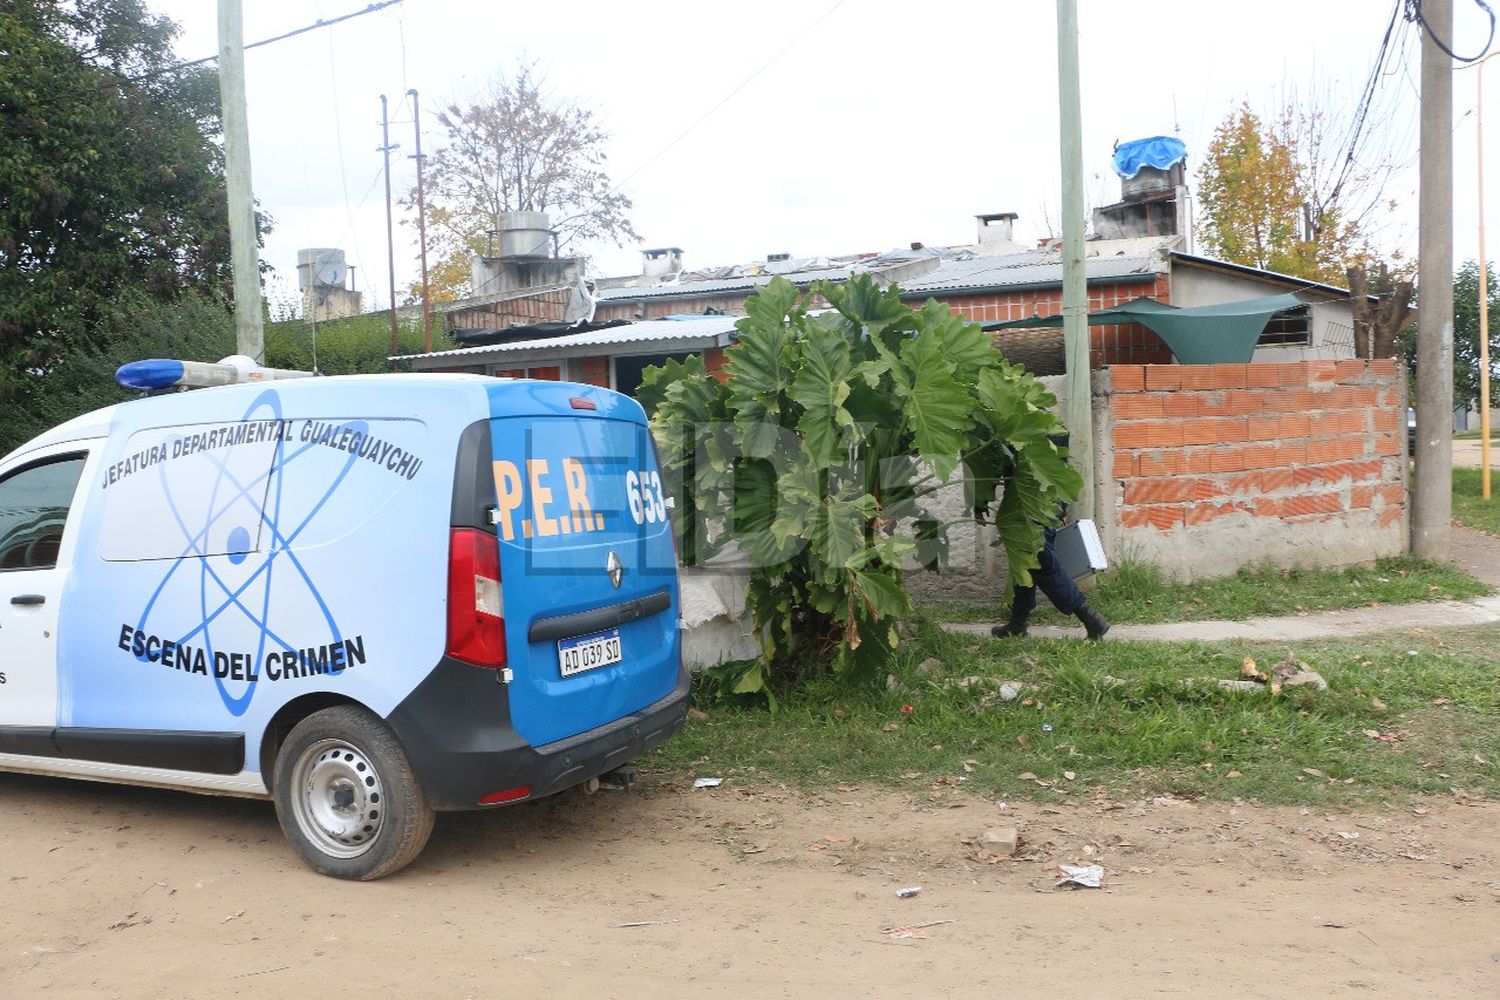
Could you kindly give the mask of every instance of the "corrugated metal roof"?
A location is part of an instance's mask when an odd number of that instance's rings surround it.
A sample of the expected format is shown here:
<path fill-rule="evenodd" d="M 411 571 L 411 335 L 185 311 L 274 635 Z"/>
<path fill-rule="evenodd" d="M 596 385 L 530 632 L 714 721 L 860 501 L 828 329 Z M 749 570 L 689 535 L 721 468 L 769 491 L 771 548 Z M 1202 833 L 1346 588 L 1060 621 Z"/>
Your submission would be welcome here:
<path fill-rule="evenodd" d="M 712 346 L 727 339 L 733 334 L 738 317 L 718 316 L 676 320 L 653 320 L 559 336 L 510 341 L 505 343 L 394 357 L 390 360 L 414 360 L 485 355 L 509 355 L 521 352 L 541 351 L 562 356 L 578 355 L 593 349 L 608 349 L 624 345 L 671 344 L 677 349 L 691 349 L 695 346 Z"/>
<path fill-rule="evenodd" d="M 1047 250 L 970 259 L 944 261 L 934 273 L 900 284 L 904 293 L 925 294 L 933 292 L 998 287 L 1060 284 L 1062 280 L 1062 262 L 1058 251 Z M 1157 253 L 1085 257 L 1086 274 L 1089 280 L 1153 275 L 1166 272 L 1168 266 L 1165 254 Z"/>
<path fill-rule="evenodd" d="M 1061 254 L 1058 248 L 1042 248 L 1002 254 L 976 255 L 970 247 L 891 251 L 878 255 L 853 258 L 817 258 L 757 265 L 755 274 L 741 274 L 738 267 L 711 270 L 732 273 L 719 277 L 693 277 L 690 273 L 668 283 L 601 288 L 597 297 L 602 303 L 666 297 L 701 297 L 757 289 L 779 275 L 802 285 L 817 280 L 845 281 L 857 273 L 894 276 L 902 289 L 915 294 L 978 288 L 1059 284 L 1062 279 Z M 1163 273 L 1168 269 L 1167 252 L 1180 241 L 1175 237 L 1144 237 L 1105 241 L 1091 241 L 1084 246 L 1089 279 L 1104 279 Z M 899 277 L 906 265 L 930 259 L 937 265 L 933 271 L 910 278 Z"/>
<path fill-rule="evenodd" d="M 769 273 L 717 279 L 689 280 L 651 286 L 607 288 L 599 290 L 596 297 L 602 302 L 671 296 L 701 296 L 752 289 L 766 285 L 775 277 L 780 276 L 799 284 L 819 280 L 845 281 L 853 271 L 850 267 L 832 267 L 776 274 Z"/>

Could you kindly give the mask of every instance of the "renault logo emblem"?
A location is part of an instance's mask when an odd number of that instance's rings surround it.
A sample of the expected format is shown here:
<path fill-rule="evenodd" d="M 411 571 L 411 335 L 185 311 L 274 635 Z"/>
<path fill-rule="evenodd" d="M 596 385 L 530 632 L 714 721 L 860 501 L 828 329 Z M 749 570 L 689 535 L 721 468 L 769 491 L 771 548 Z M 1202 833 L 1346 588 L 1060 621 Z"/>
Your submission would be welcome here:
<path fill-rule="evenodd" d="M 624 567 L 616 553 L 611 550 L 606 563 L 606 572 L 615 589 L 619 589 L 622 582 L 624 571 Z"/>

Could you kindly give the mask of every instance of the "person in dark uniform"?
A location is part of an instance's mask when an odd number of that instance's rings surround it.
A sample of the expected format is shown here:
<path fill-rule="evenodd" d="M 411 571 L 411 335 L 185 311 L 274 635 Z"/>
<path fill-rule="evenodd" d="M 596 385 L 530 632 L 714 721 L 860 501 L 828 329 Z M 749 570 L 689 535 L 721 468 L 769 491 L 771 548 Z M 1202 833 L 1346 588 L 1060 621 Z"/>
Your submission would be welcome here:
<path fill-rule="evenodd" d="M 1090 640 L 1101 640 L 1111 627 L 1109 622 L 1087 603 L 1087 599 L 1058 561 L 1054 549 L 1055 529 L 1047 527 L 1044 537 L 1044 546 L 1038 557 L 1040 566 L 1032 571 L 1033 586 L 1015 588 L 1008 622 L 992 627 L 991 633 L 996 639 L 1028 635 L 1027 621 L 1037 602 L 1036 593 L 1039 587 L 1060 613 L 1077 617 L 1082 623 Z"/>
<path fill-rule="evenodd" d="M 1015 588 L 1008 621 L 991 629 L 992 636 L 999 638 L 1024 636 L 1028 634 L 1027 622 L 1037 603 L 1036 592 L 1039 587 L 1061 614 L 1077 617 L 1082 623 L 1090 640 L 1100 641 L 1111 627 L 1109 622 L 1087 603 L 1087 599 L 1057 559 L 1054 547 L 1056 528 L 1046 527 L 1044 534 L 1044 546 L 1038 555 L 1039 567 L 1031 572 L 1033 585 Z M 1066 448 L 1068 441 L 1066 434 L 1052 439 L 1059 448 Z M 977 521 L 983 522 L 986 507 L 975 511 Z M 1002 481 L 1008 486 L 1010 478 L 1008 473 Z"/>

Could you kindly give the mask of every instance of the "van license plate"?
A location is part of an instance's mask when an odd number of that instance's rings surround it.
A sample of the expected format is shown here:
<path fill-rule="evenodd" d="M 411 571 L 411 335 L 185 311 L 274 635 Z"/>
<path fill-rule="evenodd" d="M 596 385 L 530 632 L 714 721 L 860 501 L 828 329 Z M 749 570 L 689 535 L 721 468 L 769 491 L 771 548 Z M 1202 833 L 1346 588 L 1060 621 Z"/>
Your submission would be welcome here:
<path fill-rule="evenodd" d="M 602 632 L 560 640 L 557 645 L 561 676 L 566 677 L 621 661 L 622 654 L 619 628 Z"/>

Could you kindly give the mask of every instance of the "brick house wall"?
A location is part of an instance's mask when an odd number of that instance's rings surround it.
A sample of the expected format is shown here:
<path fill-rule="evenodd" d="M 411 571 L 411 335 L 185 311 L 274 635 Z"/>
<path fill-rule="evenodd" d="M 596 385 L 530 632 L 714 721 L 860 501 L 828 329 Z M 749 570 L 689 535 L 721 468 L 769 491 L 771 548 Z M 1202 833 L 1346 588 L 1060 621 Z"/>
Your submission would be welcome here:
<path fill-rule="evenodd" d="M 449 330 L 475 329 L 486 330 L 499 330 L 514 326 L 524 326 L 540 322 L 559 321 L 565 317 L 571 293 L 568 288 L 529 294 L 518 293 L 514 298 L 481 306 L 473 306 L 451 311 L 445 319 Z"/>
<path fill-rule="evenodd" d="M 1184 578 L 1227 574 L 1248 563 L 1347 565 L 1407 551 L 1407 464 L 1405 454 L 1405 380 L 1393 360 L 1231 365 L 1115 365 L 1095 377 L 1096 465 L 1099 527 L 1111 555 L 1133 552 Z"/>
<path fill-rule="evenodd" d="M 605 388 L 610 388 L 610 362 L 608 357 L 601 356 L 573 359 L 569 364 L 569 377 L 574 381 Z"/>
<path fill-rule="evenodd" d="M 954 312 L 977 322 L 1002 322 L 1062 313 L 1062 287 L 1057 287 L 944 297 L 939 299 Z M 1090 326 L 1091 368 L 1120 364 L 1170 364 L 1174 360 L 1169 350 L 1156 334 L 1141 324 Z M 1115 307 L 1144 296 L 1170 304 L 1170 278 L 1162 273 L 1153 280 L 1122 283 L 1091 282 L 1088 287 L 1087 310 L 1094 311 Z M 918 308 L 925 300 L 912 298 L 908 303 Z M 1003 331 L 997 334 L 997 343 L 1009 334 Z"/>

